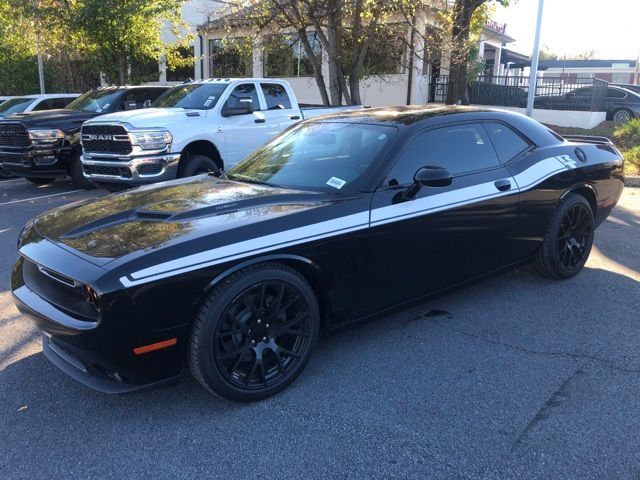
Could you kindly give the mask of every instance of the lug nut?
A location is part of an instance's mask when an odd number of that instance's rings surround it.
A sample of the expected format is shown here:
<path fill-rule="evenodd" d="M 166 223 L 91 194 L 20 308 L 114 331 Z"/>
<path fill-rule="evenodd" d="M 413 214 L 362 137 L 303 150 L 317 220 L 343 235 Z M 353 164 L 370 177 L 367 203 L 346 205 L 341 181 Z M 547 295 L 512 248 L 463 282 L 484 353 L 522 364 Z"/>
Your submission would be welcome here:
<path fill-rule="evenodd" d="M 268 340 L 269 339 L 265 336 L 264 338 L 263 336 L 263 342 L 265 342 L 265 344 Z"/>
<path fill-rule="evenodd" d="M 252 346 L 255 346 L 256 345 L 256 341 L 254 340 L 251 341 Z"/>
<path fill-rule="evenodd" d="M 269 328 L 271 326 L 268 324 L 266 324 L 266 328 Z"/>
<path fill-rule="evenodd" d="M 259 326 L 262 322 L 262 320 L 260 319 L 259 320 L 258 318 L 257 323 Z"/>

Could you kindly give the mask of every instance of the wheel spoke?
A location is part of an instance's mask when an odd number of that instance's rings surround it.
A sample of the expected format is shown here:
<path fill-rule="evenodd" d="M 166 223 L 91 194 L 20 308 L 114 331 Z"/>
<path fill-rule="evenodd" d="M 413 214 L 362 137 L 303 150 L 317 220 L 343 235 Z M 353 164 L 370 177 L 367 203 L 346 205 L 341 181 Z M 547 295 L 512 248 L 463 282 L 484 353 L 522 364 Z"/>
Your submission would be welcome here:
<path fill-rule="evenodd" d="M 219 358 L 223 360 L 229 358 L 234 357 L 239 353 L 248 348 L 244 344 L 233 350 L 220 355 Z"/>
<path fill-rule="evenodd" d="M 285 305 L 281 308 L 280 307 L 279 312 L 284 312 L 293 305 L 301 298 L 299 294 L 298 296 L 297 294 L 292 297 L 294 298 L 289 299 Z"/>

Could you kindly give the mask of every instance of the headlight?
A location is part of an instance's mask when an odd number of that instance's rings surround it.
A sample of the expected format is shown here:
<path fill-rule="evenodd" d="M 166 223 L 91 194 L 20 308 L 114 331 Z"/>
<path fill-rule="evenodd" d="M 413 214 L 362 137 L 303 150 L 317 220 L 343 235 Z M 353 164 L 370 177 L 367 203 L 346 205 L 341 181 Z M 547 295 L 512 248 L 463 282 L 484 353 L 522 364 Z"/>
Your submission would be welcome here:
<path fill-rule="evenodd" d="M 165 148 L 172 143 L 172 135 L 167 131 L 138 131 L 130 133 L 132 144 L 140 146 L 142 150 L 160 150 Z"/>
<path fill-rule="evenodd" d="M 54 144 L 58 141 L 64 138 L 64 132 L 58 129 L 30 129 L 28 131 L 29 137 L 35 145 L 49 145 Z"/>

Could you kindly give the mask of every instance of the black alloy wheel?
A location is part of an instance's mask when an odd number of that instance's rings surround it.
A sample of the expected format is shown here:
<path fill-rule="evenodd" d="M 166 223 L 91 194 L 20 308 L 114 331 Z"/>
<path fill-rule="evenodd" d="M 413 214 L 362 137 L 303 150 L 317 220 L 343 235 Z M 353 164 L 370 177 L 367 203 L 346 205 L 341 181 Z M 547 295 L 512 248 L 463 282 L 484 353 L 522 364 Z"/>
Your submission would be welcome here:
<path fill-rule="evenodd" d="M 583 196 L 571 193 L 565 197 L 554 213 L 550 222 L 541 247 L 533 261 L 535 268 L 544 276 L 560 279 L 572 277 L 581 271 L 588 259 L 593 244 L 595 224 L 592 207 Z"/>
<path fill-rule="evenodd" d="M 581 203 L 577 203 L 570 208 L 565 214 L 561 222 L 558 236 L 557 255 L 558 260 L 563 267 L 568 270 L 574 269 L 580 264 L 591 245 L 593 238 L 593 220 L 590 207 L 586 206 Z"/>
<path fill-rule="evenodd" d="M 319 317 L 317 300 L 304 278 L 296 271 L 279 264 L 263 264 L 256 267 L 251 267 L 232 275 L 212 291 L 205 301 L 194 323 L 189 352 L 189 364 L 194 377 L 213 393 L 228 399 L 239 401 L 251 401 L 267 397 L 286 387 L 301 372 L 309 358 L 318 334 Z"/>

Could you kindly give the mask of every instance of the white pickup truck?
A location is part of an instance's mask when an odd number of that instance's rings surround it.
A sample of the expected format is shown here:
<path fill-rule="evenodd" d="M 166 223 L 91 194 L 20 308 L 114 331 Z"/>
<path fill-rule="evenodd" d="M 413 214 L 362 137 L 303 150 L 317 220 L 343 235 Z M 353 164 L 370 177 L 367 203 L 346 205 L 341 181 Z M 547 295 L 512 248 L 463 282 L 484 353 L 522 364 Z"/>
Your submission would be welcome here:
<path fill-rule="evenodd" d="M 85 177 L 98 184 L 139 185 L 210 172 L 223 171 L 236 164 L 269 140 L 295 123 L 308 118 L 337 111 L 364 108 L 360 106 L 317 108 L 301 108 L 288 82 L 282 80 L 258 78 L 212 79 L 182 84 L 167 91 L 153 103 L 153 107 L 135 111 L 125 111 L 101 116 L 83 123 L 81 134 L 83 153 L 81 160 Z"/>

